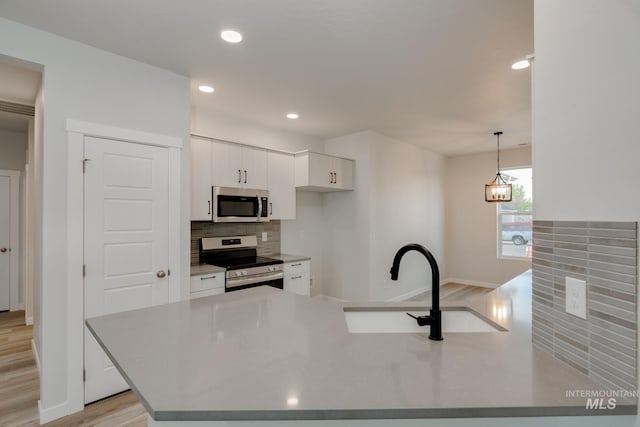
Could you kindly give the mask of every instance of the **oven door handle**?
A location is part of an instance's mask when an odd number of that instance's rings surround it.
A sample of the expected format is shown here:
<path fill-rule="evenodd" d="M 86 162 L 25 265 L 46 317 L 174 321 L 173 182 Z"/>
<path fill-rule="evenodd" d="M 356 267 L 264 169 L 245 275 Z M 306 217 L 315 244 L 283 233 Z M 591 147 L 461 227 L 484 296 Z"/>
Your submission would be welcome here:
<path fill-rule="evenodd" d="M 258 275 L 254 275 L 249 277 L 227 278 L 226 285 L 227 288 L 235 287 L 240 286 L 257 283 L 280 279 L 284 277 L 284 272 L 278 272 L 276 273 L 266 273 Z"/>

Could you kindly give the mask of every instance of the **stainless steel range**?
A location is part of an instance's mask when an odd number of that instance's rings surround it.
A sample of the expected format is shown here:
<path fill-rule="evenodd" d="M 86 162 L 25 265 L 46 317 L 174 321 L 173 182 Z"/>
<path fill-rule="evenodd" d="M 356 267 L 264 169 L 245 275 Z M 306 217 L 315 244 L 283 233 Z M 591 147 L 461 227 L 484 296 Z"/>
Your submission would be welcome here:
<path fill-rule="evenodd" d="M 217 237 L 206 237 L 201 239 L 200 246 L 200 262 L 226 268 L 226 274 L 225 291 L 227 292 L 259 286 L 271 286 L 276 288 L 283 289 L 284 278 L 283 269 L 283 261 L 271 258 L 257 256 L 257 238 L 254 234 L 247 236 Z"/>

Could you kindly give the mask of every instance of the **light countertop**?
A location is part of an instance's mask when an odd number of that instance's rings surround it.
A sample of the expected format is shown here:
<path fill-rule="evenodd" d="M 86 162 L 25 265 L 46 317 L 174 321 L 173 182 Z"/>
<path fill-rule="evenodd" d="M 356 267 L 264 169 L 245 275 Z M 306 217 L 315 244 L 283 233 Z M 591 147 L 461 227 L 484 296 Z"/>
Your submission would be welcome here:
<path fill-rule="evenodd" d="M 190 274 L 191 276 L 203 274 L 216 273 L 223 273 L 226 271 L 224 267 L 221 267 L 208 264 L 192 264 L 190 268 Z"/>
<path fill-rule="evenodd" d="M 286 254 L 278 254 L 276 255 L 268 255 L 269 258 L 272 258 L 281 260 L 285 263 L 297 262 L 302 261 L 310 260 L 311 258 L 307 256 L 298 255 Z"/>
<path fill-rule="evenodd" d="M 445 333 L 443 342 L 428 341 L 426 333 L 353 334 L 348 332 L 342 311 L 387 306 L 418 310 L 425 308 L 420 302 L 390 303 L 342 303 L 297 295 L 266 287 L 257 288 L 90 319 L 86 323 L 154 420 L 268 420 L 490 417 L 569 415 L 594 415 L 593 410 L 585 409 L 586 397 L 566 397 L 570 390 L 605 390 L 578 371 L 531 346 L 531 278 L 529 271 L 471 304 L 443 303 L 443 308 L 464 305 L 507 328 L 508 332 L 478 333 Z M 606 411 L 607 415 L 636 413 L 636 403 L 619 401 L 615 409 Z"/>

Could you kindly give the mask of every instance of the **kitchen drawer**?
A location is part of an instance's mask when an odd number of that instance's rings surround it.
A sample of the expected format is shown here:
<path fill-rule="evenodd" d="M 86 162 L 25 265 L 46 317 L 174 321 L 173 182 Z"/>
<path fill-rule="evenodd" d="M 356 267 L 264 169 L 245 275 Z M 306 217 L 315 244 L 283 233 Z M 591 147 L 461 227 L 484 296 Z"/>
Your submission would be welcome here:
<path fill-rule="evenodd" d="M 297 275 L 305 273 L 310 273 L 310 260 L 306 260 L 304 261 L 300 261 L 285 263 L 283 267 L 284 276 Z"/>
<path fill-rule="evenodd" d="M 225 289 L 223 288 L 215 288 L 213 289 L 206 290 L 195 292 L 191 292 L 190 295 L 190 299 L 192 299 L 211 296 L 213 295 L 217 295 L 225 293 Z"/>
<path fill-rule="evenodd" d="M 284 291 L 289 292 L 295 293 L 301 295 L 310 296 L 310 273 L 302 273 L 300 274 L 289 275 L 284 277 Z"/>
<path fill-rule="evenodd" d="M 190 287 L 191 293 L 198 292 L 215 289 L 222 289 L 222 292 L 224 292 L 225 282 L 225 272 L 218 272 L 212 273 L 191 276 Z"/>

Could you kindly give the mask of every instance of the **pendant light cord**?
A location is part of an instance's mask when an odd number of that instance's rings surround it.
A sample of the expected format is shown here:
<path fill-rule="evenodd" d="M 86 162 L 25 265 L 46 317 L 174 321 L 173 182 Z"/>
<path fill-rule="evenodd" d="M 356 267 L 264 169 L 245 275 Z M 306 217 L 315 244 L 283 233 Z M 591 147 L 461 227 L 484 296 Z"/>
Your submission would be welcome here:
<path fill-rule="evenodd" d="M 497 138 L 497 174 L 500 175 L 500 162 L 499 143 L 499 139 L 500 135 L 504 132 L 498 131 L 493 133 L 495 134 Z"/>

